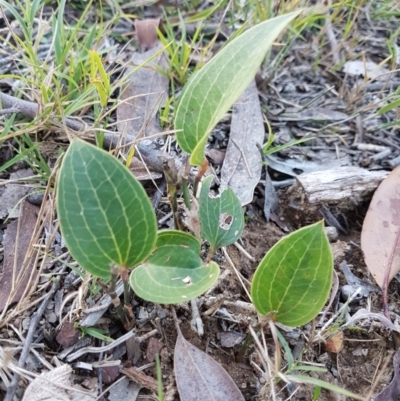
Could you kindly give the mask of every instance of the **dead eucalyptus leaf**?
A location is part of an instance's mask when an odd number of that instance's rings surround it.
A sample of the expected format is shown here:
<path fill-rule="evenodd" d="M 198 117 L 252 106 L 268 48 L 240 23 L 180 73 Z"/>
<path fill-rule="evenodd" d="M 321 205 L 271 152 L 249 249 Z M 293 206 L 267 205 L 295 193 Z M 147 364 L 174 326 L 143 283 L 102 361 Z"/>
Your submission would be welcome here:
<path fill-rule="evenodd" d="M 160 18 L 153 19 L 149 19 L 141 20 L 136 19 L 135 22 L 136 36 L 137 34 L 138 41 L 142 48 L 147 49 L 152 49 L 158 41 L 157 29 L 160 23 Z"/>
<path fill-rule="evenodd" d="M 97 388 L 90 392 L 85 390 L 81 387 L 74 384 L 70 379 L 72 372 L 72 368 L 68 365 L 64 365 L 54 369 L 54 370 L 44 373 L 37 377 L 28 387 L 23 397 L 22 401 L 40 401 L 44 400 L 49 401 L 58 401 L 62 400 L 75 401 L 94 401 L 97 397 Z"/>
<path fill-rule="evenodd" d="M 36 251 L 30 247 L 31 238 L 36 224 L 39 208 L 24 200 L 21 205 L 20 215 L 19 219 L 8 224 L 4 237 L 4 259 L 2 268 L 0 270 L 0 312 L 2 312 L 6 307 L 12 303 L 20 301 L 30 284 L 36 280 L 37 272 L 33 267 Z"/>
<path fill-rule="evenodd" d="M 263 118 L 256 85 L 254 79 L 239 99 L 233 106 L 232 115 L 230 137 L 221 172 L 221 187 L 229 186 L 235 193 L 243 206 L 251 202 L 253 198 L 254 189 L 260 180 L 262 167 L 262 161 L 261 154 L 257 147 L 257 143 L 261 145 L 263 143 L 265 134 Z"/>
<path fill-rule="evenodd" d="M 374 194 L 370 204 L 363 224 L 361 236 L 361 247 L 364 253 L 364 258 L 368 268 L 378 285 L 384 290 L 392 279 L 400 270 L 400 165 L 390 173 L 381 183 Z"/>
<path fill-rule="evenodd" d="M 373 401 L 395 401 L 399 399 L 400 393 L 400 348 L 395 354 L 393 358 L 394 371 L 394 375 L 392 380 L 388 386 L 380 393 L 375 397 L 374 396 Z"/>
<path fill-rule="evenodd" d="M 244 397 L 232 379 L 224 369 L 212 358 L 185 340 L 178 326 L 178 335 L 175 347 L 174 356 L 174 367 L 177 386 L 180 395 L 180 399 L 186 401 L 208 400 L 221 401 L 244 401 Z"/>
<path fill-rule="evenodd" d="M 147 136 L 160 133 L 162 130 L 156 118 L 159 108 L 164 105 L 168 95 L 169 79 L 159 71 L 168 69 L 168 61 L 166 52 L 162 52 L 153 59 L 132 73 L 132 69 L 128 69 L 126 74 L 130 74 L 128 84 L 122 90 L 120 101 L 117 108 L 117 126 L 120 133 L 130 137 Z M 154 48 L 142 54 L 137 52 L 133 55 L 132 62 L 135 67 L 143 64 L 163 48 L 163 44 L 159 43 Z"/>

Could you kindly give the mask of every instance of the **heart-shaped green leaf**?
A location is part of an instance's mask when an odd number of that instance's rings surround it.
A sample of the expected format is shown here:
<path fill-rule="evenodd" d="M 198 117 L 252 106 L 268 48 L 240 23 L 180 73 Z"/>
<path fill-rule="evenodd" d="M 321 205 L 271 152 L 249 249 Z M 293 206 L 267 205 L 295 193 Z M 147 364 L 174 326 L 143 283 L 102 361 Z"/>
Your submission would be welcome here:
<path fill-rule="evenodd" d="M 211 246 L 211 253 L 214 253 L 218 248 L 232 244 L 240 238 L 244 228 L 244 216 L 240 201 L 231 188 L 227 188 L 218 195 L 214 197 L 210 192 L 210 187 L 213 179 L 212 175 L 204 179 L 199 199 L 199 217 L 201 225 L 202 236 L 208 241 Z"/>
<path fill-rule="evenodd" d="M 185 86 L 176 111 L 175 120 L 176 137 L 182 149 L 191 154 L 190 162 L 194 165 L 201 165 L 205 158 L 204 149 L 210 132 L 228 110 L 239 97 L 254 78 L 259 67 L 273 42 L 290 21 L 294 19 L 300 12 L 295 12 L 274 18 L 258 24 L 230 42 L 198 72 L 193 76 Z"/>
<path fill-rule="evenodd" d="M 204 266 L 199 256 L 200 248 L 200 242 L 193 236 L 183 232 L 171 230 L 159 232 L 155 249 L 147 260 L 132 271 L 130 278 L 130 282 L 131 286 L 137 295 L 143 299 L 156 303 L 171 304 L 187 301 L 197 297 L 209 289 L 216 281 L 219 275 L 219 269 L 218 265 L 212 262 Z"/>
<path fill-rule="evenodd" d="M 106 278 L 110 276 L 110 264 L 116 264 L 127 268 L 133 267 L 145 259 L 153 249 L 157 238 L 157 224 L 154 212 L 148 196 L 142 186 L 124 166 L 115 158 L 104 151 L 79 139 L 74 139 L 65 155 L 58 178 L 57 207 L 61 230 L 70 253 L 82 267 L 90 273 L 98 277 Z"/>
<path fill-rule="evenodd" d="M 253 303 L 257 311 L 264 315 L 270 312 L 275 312 L 275 320 L 285 325 L 294 327 L 304 325 L 313 319 L 322 309 L 328 297 L 332 282 L 333 266 L 333 260 L 329 242 L 325 233 L 323 220 L 312 225 L 299 229 L 282 239 L 272 247 L 260 263 L 254 276 L 251 287 L 251 294 Z"/>

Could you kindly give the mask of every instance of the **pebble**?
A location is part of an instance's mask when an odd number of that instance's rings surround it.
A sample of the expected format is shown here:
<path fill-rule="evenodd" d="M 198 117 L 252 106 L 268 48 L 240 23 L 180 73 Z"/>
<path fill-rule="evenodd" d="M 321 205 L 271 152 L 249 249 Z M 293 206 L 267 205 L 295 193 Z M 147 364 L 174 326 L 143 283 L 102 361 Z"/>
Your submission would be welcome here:
<path fill-rule="evenodd" d="M 338 240 L 338 232 L 336 228 L 337 227 L 329 226 L 331 227 L 326 227 L 325 230 L 326 234 L 328 238 L 329 242 L 334 242 Z"/>

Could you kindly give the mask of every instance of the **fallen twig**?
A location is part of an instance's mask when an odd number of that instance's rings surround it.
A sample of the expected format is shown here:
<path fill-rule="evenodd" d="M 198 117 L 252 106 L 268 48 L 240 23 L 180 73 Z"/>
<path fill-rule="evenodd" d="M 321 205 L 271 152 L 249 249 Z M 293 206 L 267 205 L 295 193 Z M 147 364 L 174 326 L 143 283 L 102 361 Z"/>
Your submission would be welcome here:
<path fill-rule="evenodd" d="M 154 170 L 159 172 L 163 172 L 163 162 L 170 157 L 160 149 L 156 142 L 149 140 L 142 140 L 135 145 L 139 151 L 145 163 Z M 40 108 L 37 103 L 16 98 L 16 97 L 0 92 L 0 110 L 14 109 L 18 109 L 18 112 L 27 118 L 34 119 L 40 115 Z M 119 133 L 105 133 L 104 140 L 104 147 L 110 149 L 130 143 L 135 143 L 135 138 L 129 135 L 122 138 Z M 78 132 L 86 132 L 91 131 L 91 127 L 82 121 L 69 117 L 64 117 L 63 123 L 72 130 Z M 181 167 L 179 161 L 175 161 L 177 168 Z"/>
<path fill-rule="evenodd" d="M 52 297 L 59 288 L 60 280 L 59 275 L 56 281 L 52 286 L 46 298 L 42 302 L 36 313 L 33 314 L 29 328 L 22 351 L 20 357 L 18 361 L 18 368 L 23 368 L 27 359 L 29 354 L 30 348 L 36 328 L 42 316 L 45 311 L 48 304 Z M 15 373 L 8 388 L 5 396 L 4 401 L 12 401 L 14 397 L 18 384 L 20 376 L 19 373 Z M 65 265 L 61 272 L 66 268 Z"/>

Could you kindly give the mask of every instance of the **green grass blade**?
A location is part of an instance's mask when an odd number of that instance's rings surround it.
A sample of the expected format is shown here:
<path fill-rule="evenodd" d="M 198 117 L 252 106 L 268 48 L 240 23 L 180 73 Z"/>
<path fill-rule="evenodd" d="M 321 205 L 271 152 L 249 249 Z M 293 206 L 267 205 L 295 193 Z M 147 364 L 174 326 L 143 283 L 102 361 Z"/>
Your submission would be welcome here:
<path fill-rule="evenodd" d="M 338 386 L 332 384 L 319 379 L 307 376 L 297 375 L 287 375 L 286 378 L 291 381 L 298 383 L 310 384 L 316 386 L 318 386 L 331 391 L 335 393 L 339 394 L 359 400 L 365 400 L 365 397 L 355 394 Z"/>
<path fill-rule="evenodd" d="M 70 146 L 64 158 L 58 179 L 57 208 L 62 233 L 69 250 L 72 255 L 81 266 L 90 273 L 98 277 L 106 278 L 110 276 L 110 265 L 115 264 L 129 268 L 135 266 L 149 256 L 155 244 L 157 227 L 155 215 L 150 201 L 143 187 L 119 161 L 104 151 L 79 139 L 75 139 Z"/>
<path fill-rule="evenodd" d="M 176 135 L 179 144 L 184 151 L 192 154 L 190 160 L 193 165 L 200 165 L 205 161 L 204 148 L 212 129 L 243 92 L 253 79 L 267 52 L 276 38 L 289 22 L 297 16 L 299 12 L 295 12 L 266 21 L 253 27 L 228 44 L 210 61 L 189 80 L 182 93 L 175 116 L 175 127 L 178 131 Z"/>
<path fill-rule="evenodd" d="M 323 220 L 312 225 L 299 229 L 282 239 L 272 247 L 260 263 L 253 278 L 251 289 L 251 294 L 254 306 L 258 312 L 264 315 L 270 312 L 276 312 L 274 320 L 291 327 L 301 326 L 312 320 L 322 309 L 327 299 L 331 288 L 333 269 L 333 260 L 329 242 L 325 233 Z"/>

